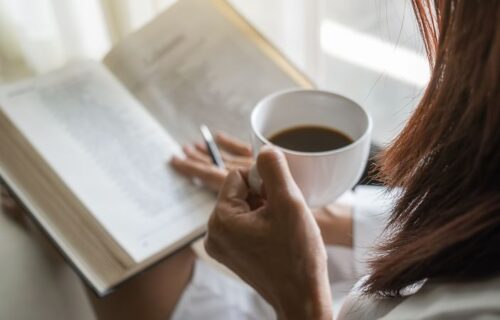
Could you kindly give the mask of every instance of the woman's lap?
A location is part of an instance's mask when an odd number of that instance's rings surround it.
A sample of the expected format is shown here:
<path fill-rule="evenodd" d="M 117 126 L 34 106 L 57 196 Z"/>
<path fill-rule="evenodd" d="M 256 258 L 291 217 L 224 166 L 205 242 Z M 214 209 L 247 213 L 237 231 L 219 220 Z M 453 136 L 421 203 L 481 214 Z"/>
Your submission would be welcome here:
<path fill-rule="evenodd" d="M 226 274 L 201 259 L 197 259 L 192 278 L 180 299 L 173 313 L 172 320 L 191 320 L 204 319 L 208 320 L 215 319 L 219 320 L 232 319 L 252 320 L 257 319 L 276 319 L 274 311 L 270 305 L 254 290 L 242 281 Z M 328 265 L 330 281 L 335 283 L 336 293 L 332 299 L 337 313 L 343 300 L 356 280 L 355 276 L 351 273 L 353 269 L 352 263 L 353 259 L 352 251 L 337 247 L 327 247 L 328 257 Z"/>
<path fill-rule="evenodd" d="M 216 320 L 233 319 L 251 320 L 256 319 L 276 319 L 273 308 L 251 288 L 243 282 L 221 272 L 199 258 L 196 262 L 192 280 L 184 292 L 177 306 L 171 319 L 175 320 L 196 319 Z"/>

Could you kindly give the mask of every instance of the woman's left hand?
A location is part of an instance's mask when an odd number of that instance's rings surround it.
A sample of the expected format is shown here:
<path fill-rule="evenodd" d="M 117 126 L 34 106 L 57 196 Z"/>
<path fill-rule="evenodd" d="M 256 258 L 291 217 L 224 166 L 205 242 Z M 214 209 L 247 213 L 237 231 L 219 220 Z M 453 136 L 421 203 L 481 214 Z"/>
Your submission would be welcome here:
<path fill-rule="evenodd" d="M 193 145 L 187 145 L 183 147 L 183 151 L 186 157 L 183 159 L 174 156 L 171 161 L 171 165 L 180 173 L 189 178 L 197 179 L 210 189 L 217 192 L 219 191 L 229 171 L 236 170 L 248 170 L 253 163 L 252 152 L 250 146 L 236 139 L 221 133 L 215 135 L 216 144 L 221 148 L 221 154 L 225 165 L 224 169 L 217 168 L 213 163 L 207 151 L 205 144 L 201 143 L 197 143 Z"/>

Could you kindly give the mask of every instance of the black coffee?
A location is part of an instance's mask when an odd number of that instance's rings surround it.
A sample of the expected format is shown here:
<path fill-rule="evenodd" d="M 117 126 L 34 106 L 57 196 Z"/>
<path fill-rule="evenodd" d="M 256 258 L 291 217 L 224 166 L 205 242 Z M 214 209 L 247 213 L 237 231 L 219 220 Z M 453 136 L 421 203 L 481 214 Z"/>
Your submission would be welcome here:
<path fill-rule="evenodd" d="M 327 127 L 307 125 L 308 126 L 299 126 L 286 129 L 275 134 L 269 138 L 270 142 L 280 147 L 294 151 L 305 152 L 323 152 L 341 148 L 353 142 L 347 135 L 335 129 Z"/>

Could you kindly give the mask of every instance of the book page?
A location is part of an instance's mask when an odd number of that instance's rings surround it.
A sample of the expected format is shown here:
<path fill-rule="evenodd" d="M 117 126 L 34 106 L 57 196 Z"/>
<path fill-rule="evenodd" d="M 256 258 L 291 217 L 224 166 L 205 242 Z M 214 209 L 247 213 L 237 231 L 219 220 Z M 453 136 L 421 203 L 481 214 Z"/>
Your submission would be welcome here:
<path fill-rule="evenodd" d="M 168 165 L 168 161 L 174 153 L 180 152 L 178 145 L 164 130 L 103 66 L 97 63 L 89 62 L 69 67 L 49 75 L 25 82 L 0 88 L 0 107 L 34 147 L 95 217 L 135 261 L 139 262 L 157 253 L 190 234 L 203 230 L 212 206 L 214 197 L 191 184 L 188 180 L 176 174 Z"/>
<path fill-rule="evenodd" d="M 214 1 L 202 0 L 180 0 L 151 23 L 118 44 L 105 59 L 105 64 L 148 109 L 179 143 L 185 143 L 201 139 L 199 131 L 200 124 L 205 123 L 214 131 L 221 130 L 248 141 L 250 136 L 249 113 L 258 100 L 275 91 L 298 86 L 297 82 L 278 65 L 244 32 L 216 6 Z"/>

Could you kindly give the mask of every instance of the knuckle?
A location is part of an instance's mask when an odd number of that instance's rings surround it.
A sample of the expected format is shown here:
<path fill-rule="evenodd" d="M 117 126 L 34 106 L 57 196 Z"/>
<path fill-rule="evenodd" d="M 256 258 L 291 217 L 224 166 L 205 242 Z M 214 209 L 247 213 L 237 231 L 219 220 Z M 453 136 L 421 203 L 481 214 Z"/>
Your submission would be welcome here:
<path fill-rule="evenodd" d="M 203 180 L 206 181 L 211 181 L 214 177 L 215 174 L 214 173 L 211 168 L 207 168 L 203 170 L 200 170 L 198 173 L 198 177 Z"/>
<path fill-rule="evenodd" d="M 287 210 L 300 211 L 304 209 L 305 207 L 305 205 L 303 200 L 295 196 L 290 196 L 286 201 L 285 206 Z"/>
<path fill-rule="evenodd" d="M 213 258 L 216 259 L 220 256 L 221 249 L 219 243 L 214 237 L 209 234 L 211 233 L 207 233 L 207 234 L 204 241 L 204 247 L 207 254 Z"/>
<path fill-rule="evenodd" d="M 222 218 L 221 220 L 220 214 L 221 210 L 223 210 L 219 204 L 218 204 L 212 213 L 212 214 L 209 219 L 207 225 L 207 227 L 209 234 L 214 235 L 219 235 L 222 231 L 224 228 L 224 223 Z"/>
<path fill-rule="evenodd" d="M 217 224 L 215 214 L 216 216 L 215 210 L 210 217 L 207 224 L 208 230 L 212 231 L 213 230 L 215 229 Z"/>
<path fill-rule="evenodd" d="M 204 242 L 204 246 L 207 253 L 214 258 L 220 257 L 220 253 L 223 252 L 223 247 L 227 247 L 228 231 L 227 224 L 224 220 L 220 215 L 220 212 L 225 209 L 220 207 L 222 205 L 217 205 L 209 219 L 207 225 L 207 231 Z"/>
<path fill-rule="evenodd" d="M 204 241 L 204 247 L 206 252 L 211 256 L 213 256 L 214 255 L 216 250 L 215 251 L 215 246 L 213 241 L 211 237 L 207 234 L 207 236 Z"/>

